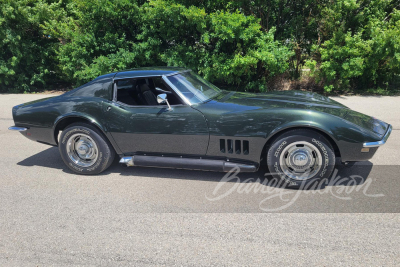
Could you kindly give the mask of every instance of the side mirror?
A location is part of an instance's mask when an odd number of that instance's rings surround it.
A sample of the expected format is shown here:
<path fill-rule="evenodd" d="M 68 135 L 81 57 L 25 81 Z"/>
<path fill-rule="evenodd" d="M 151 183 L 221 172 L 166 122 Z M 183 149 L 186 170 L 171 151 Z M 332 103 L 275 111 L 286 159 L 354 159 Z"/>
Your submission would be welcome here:
<path fill-rule="evenodd" d="M 157 95 L 157 100 L 158 104 L 165 104 L 165 102 L 168 106 L 168 110 L 172 110 L 172 109 L 167 99 L 167 94 L 159 94 L 161 95 Z"/>
<path fill-rule="evenodd" d="M 161 95 L 157 95 L 157 101 L 159 104 L 163 104 L 167 102 L 167 95 L 165 94 L 159 94 Z"/>

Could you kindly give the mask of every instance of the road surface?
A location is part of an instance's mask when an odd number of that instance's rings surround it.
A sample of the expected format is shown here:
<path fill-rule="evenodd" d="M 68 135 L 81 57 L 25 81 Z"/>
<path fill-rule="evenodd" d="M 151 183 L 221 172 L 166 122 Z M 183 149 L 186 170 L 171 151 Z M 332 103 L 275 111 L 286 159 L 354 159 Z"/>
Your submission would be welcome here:
<path fill-rule="evenodd" d="M 131 167 L 127 168 L 117 163 L 100 176 L 82 176 L 74 174 L 64 165 L 56 147 L 51 147 L 30 141 L 18 133 L 6 130 L 13 125 L 11 109 L 14 105 L 48 96 L 2 94 L 0 101 L 0 266 L 76 266 L 80 265 L 113 266 L 245 266 L 265 266 L 384 265 L 391 266 L 398 265 L 400 246 L 400 186 L 400 97 L 335 97 L 338 101 L 357 111 L 374 116 L 392 124 L 394 129 L 388 143 L 379 149 L 373 160 L 347 168 L 338 166 L 335 181 L 316 190 L 299 191 L 282 189 L 264 174 L 266 170 L 248 174 L 239 174 L 222 184 L 223 173 Z"/>

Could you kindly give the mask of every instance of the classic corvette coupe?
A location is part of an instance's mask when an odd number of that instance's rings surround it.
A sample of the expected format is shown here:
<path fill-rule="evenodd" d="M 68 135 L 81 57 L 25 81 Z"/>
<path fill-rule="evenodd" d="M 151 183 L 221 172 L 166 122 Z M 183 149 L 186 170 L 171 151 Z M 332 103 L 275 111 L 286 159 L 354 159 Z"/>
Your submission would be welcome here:
<path fill-rule="evenodd" d="M 369 116 L 358 113 L 331 99 L 314 93 L 298 91 L 286 91 L 262 94 L 226 91 L 220 89 L 189 70 L 163 67 L 136 69 L 107 74 L 62 95 L 15 106 L 12 111 L 15 125 L 8 129 L 18 131 L 31 140 L 59 147 L 62 159 L 71 170 L 80 174 L 98 174 L 107 169 L 118 154 L 121 163 L 131 166 L 142 166 L 217 171 L 227 172 L 235 168 L 243 172 L 256 172 L 261 164 L 265 164 L 274 177 L 281 179 L 290 186 L 295 187 L 310 179 L 328 178 L 333 171 L 336 156 L 345 164 L 372 158 L 379 146 L 384 145 L 391 132 L 391 125 Z"/>

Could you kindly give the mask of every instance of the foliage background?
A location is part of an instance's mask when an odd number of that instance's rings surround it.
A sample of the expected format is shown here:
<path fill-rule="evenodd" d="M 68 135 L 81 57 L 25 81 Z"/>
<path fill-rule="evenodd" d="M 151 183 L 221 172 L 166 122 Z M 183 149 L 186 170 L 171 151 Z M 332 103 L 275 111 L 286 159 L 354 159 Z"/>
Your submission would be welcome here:
<path fill-rule="evenodd" d="M 261 92 L 274 89 L 291 88 L 302 88 L 330 92 L 389 92 L 398 88 L 400 73 L 400 0 L 239 0 L 233 1 L 213 0 L 0 0 L 0 92 L 30 92 L 58 88 L 70 88 L 89 81 L 102 74 L 119 70 L 147 66 L 178 66 L 191 68 L 218 85 L 236 90 Z"/>

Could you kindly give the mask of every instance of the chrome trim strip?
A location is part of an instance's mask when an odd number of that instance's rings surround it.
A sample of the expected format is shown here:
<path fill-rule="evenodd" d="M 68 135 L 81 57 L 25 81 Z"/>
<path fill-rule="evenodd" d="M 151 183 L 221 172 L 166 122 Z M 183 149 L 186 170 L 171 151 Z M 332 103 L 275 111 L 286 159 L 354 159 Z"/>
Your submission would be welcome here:
<path fill-rule="evenodd" d="M 116 75 L 114 77 L 114 81 L 120 80 L 131 79 L 151 78 L 154 77 L 160 77 L 160 75 L 158 75 L 154 74 L 146 75 L 142 75 L 131 77 L 126 77 L 121 75 L 120 77 L 115 77 Z M 192 69 L 188 69 L 186 70 L 178 71 L 178 70 L 168 74 L 161 75 L 162 76 L 167 76 L 165 77 L 176 75 L 180 73 L 190 72 L 191 70 Z M 121 71 L 120 73 L 122 73 Z"/>
<path fill-rule="evenodd" d="M 175 75 L 182 73 L 191 72 L 192 70 L 191 69 L 187 69 L 187 70 L 178 71 L 173 73 L 162 75 L 166 77 L 167 77 Z"/>
<path fill-rule="evenodd" d="M 17 131 L 24 132 L 22 131 L 27 131 L 28 129 L 23 127 L 19 127 L 14 126 L 10 127 L 9 126 L 8 130 Z"/>
<path fill-rule="evenodd" d="M 160 77 L 160 75 L 156 75 L 152 74 L 150 75 L 143 75 L 131 77 L 127 77 L 123 76 L 117 77 L 114 78 L 114 81 L 122 80 L 133 79 L 138 79 L 149 78 Z M 178 74 L 178 72 L 173 72 L 172 75 Z"/>
<path fill-rule="evenodd" d="M 378 147 L 384 145 L 389 137 L 392 131 L 392 127 L 393 126 L 389 125 L 388 129 L 383 138 L 381 141 L 373 142 L 367 142 L 363 144 L 363 147 L 366 148 Z"/>

